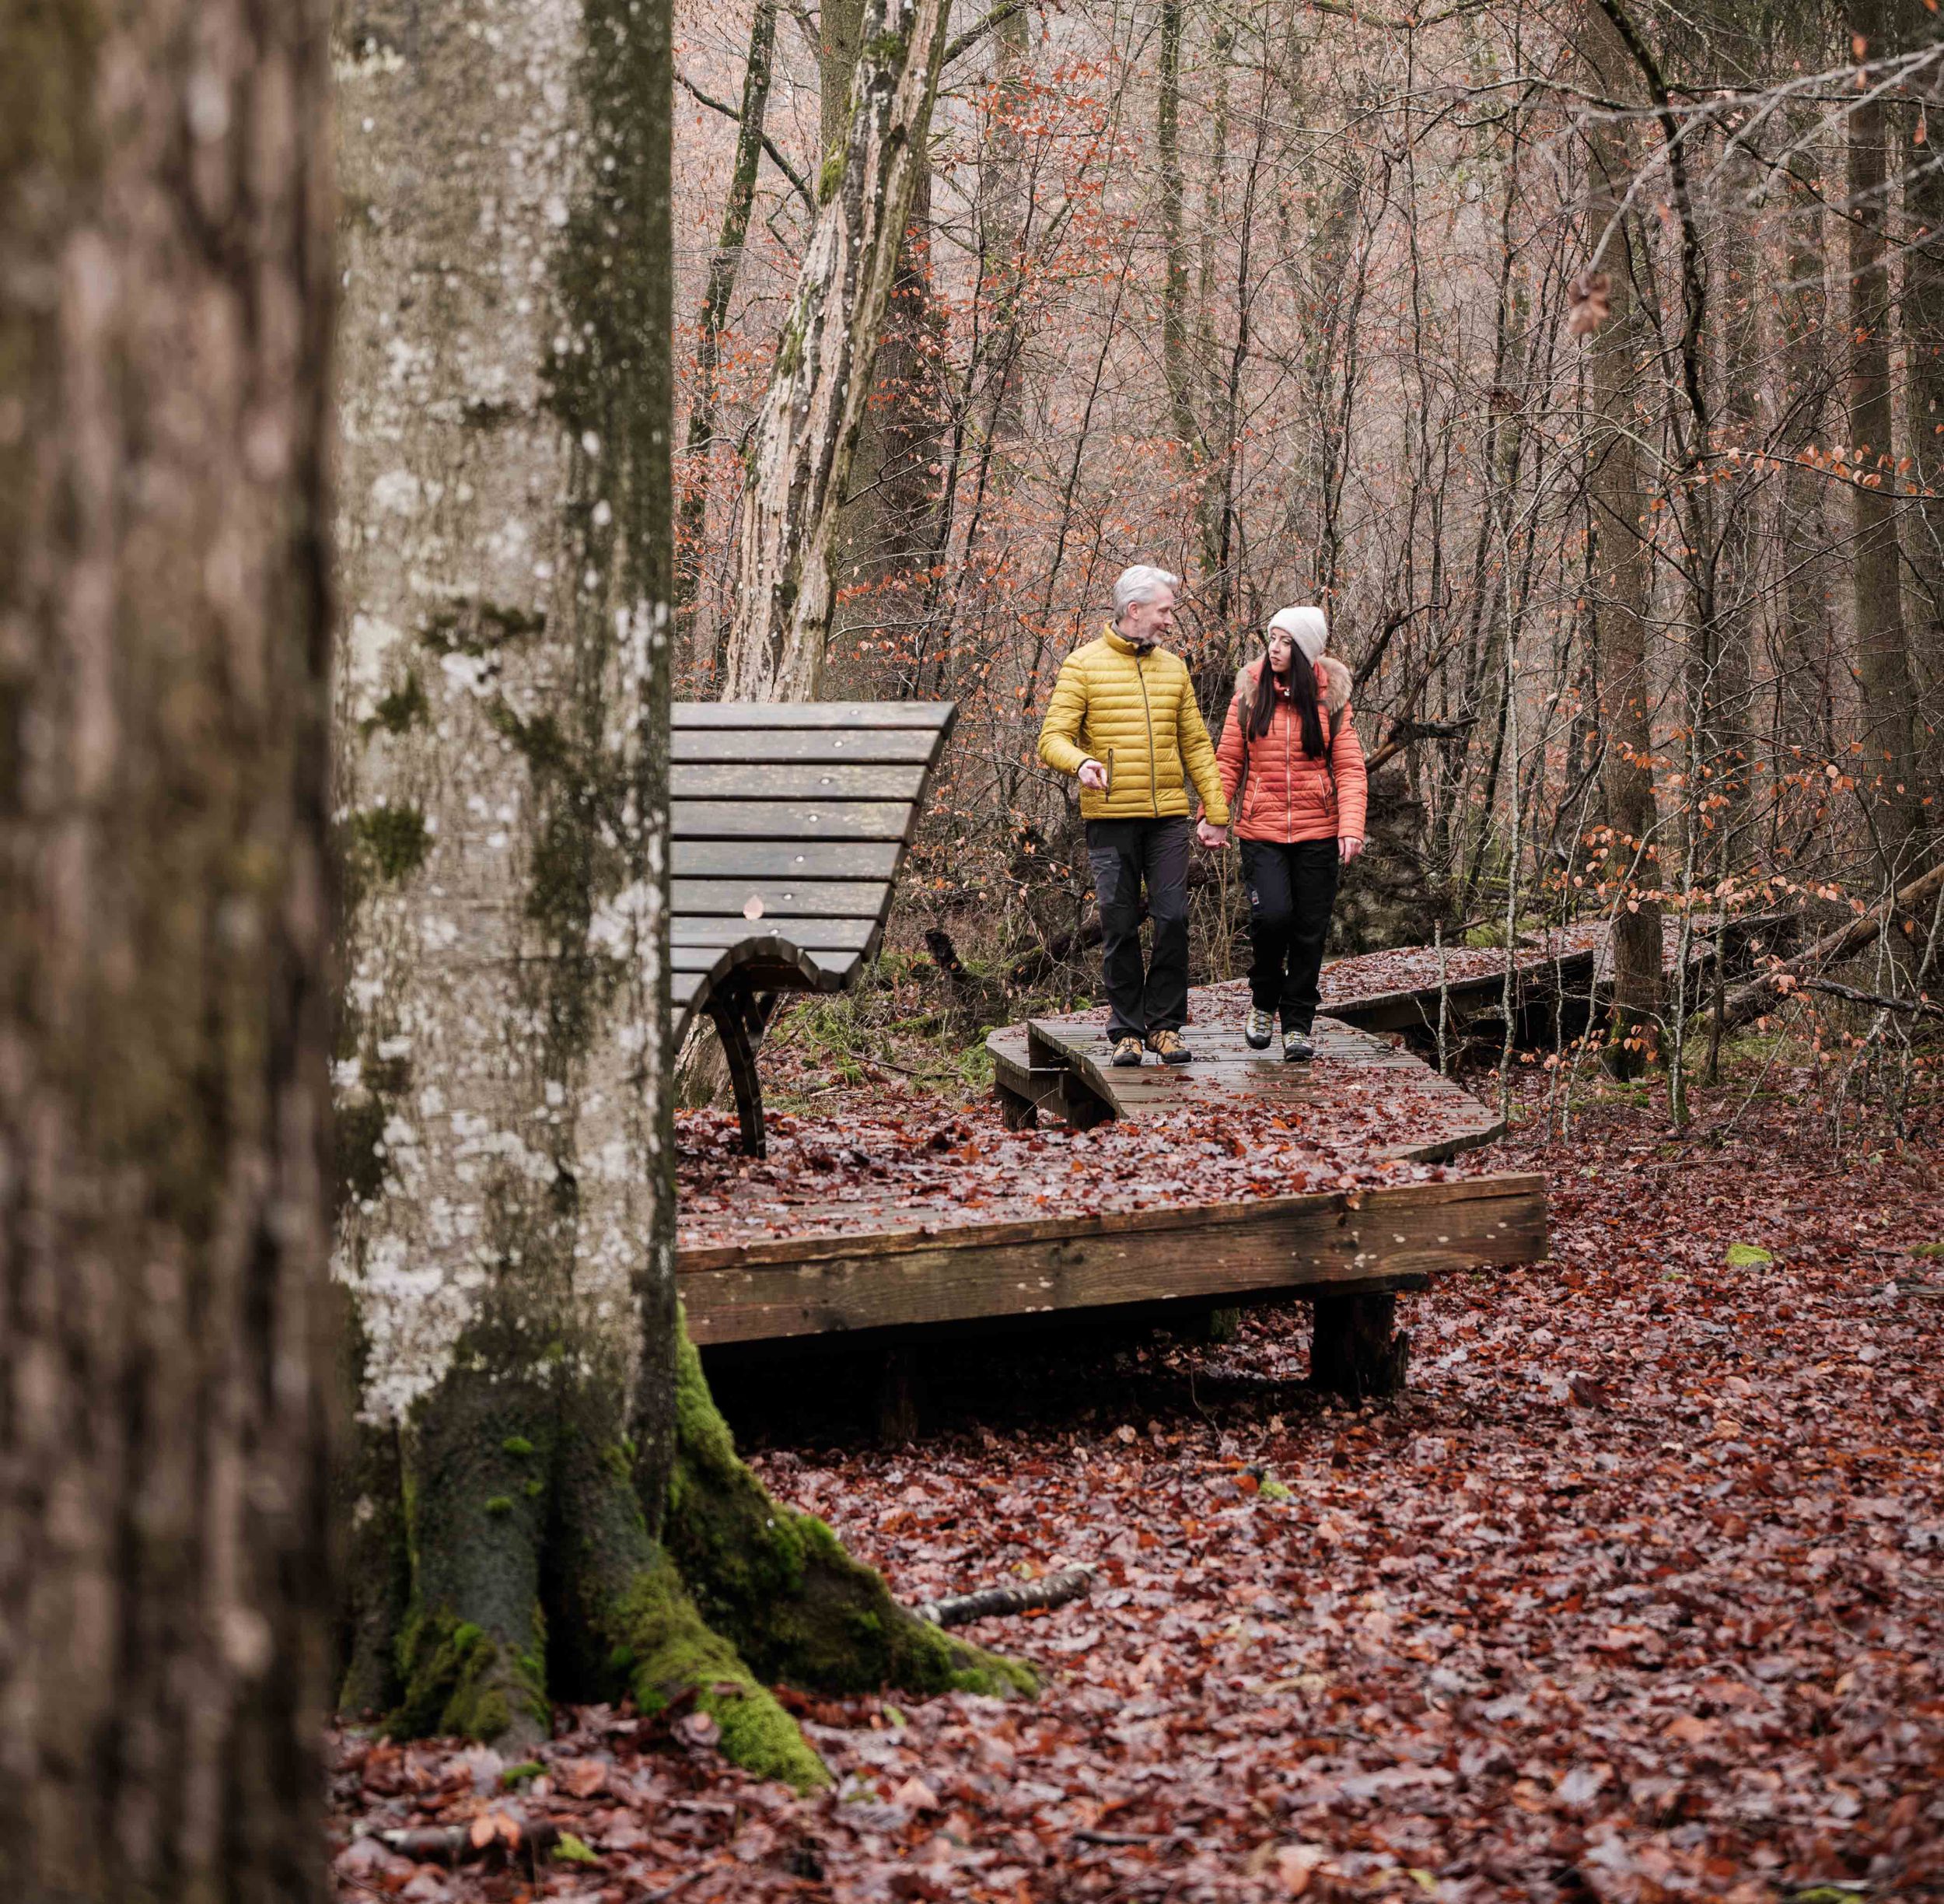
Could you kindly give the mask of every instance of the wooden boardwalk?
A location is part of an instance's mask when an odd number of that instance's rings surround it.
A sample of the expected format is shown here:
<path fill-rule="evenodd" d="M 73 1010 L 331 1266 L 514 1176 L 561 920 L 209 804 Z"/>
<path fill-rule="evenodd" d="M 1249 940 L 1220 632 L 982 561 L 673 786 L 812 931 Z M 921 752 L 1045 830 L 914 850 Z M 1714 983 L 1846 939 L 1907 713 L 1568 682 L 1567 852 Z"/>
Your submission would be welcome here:
<path fill-rule="evenodd" d="M 692 1339 L 708 1350 L 835 1337 L 886 1342 L 1064 1312 L 1096 1318 L 1182 1318 L 1245 1302 L 1303 1297 L 1316 1305 L 1319 1379 L 1349 1393 L 1385 1392 L 1401 1378 L 1403 1350 L 1390 1326 L 1394 1297 L 1441 1272 L 1536 1260 L 1546 1250 L 1545 1181 L 1536 1174 L 1447 1175 L 1435 1165 L 1495 1136 L 1498 1122 L 1488 1108 L 1411 1054 L 1351 1027 L 1320 1020 L 1318 1058 L 1307 1066 L 1248 1051 L 1239 1034 L 1246 998 L 1235 988 L 1204 988 L 1194 994 L 1195 1063 L 1117 1071 L 1105 1065 L 1104 1011 L 1041 1020 L 993 1033 L 989 1039 L 1002 1091 L 1077 1129 L 1104 1120 L 1187 1112 L 1182 1143 L 1205 1142 L 1231 1111 L 1239 1131 L 1271 1126 L 1292 1144 L 1313 1129 L 1315 1154 L 1358 1157 L 1364 1174 L 1341 1189 L 1186 1205 L 1177 1196 L 1149 1208 L 979 1211 L 937 1194 L 873 1207 L 791 1204 L 790 1234 L 680 1248 L 676 1272 Z"/>
<path fill-rule="evenodd" d="M 1449 947 L 1442 952 L 1420 947 L 1346 957 L 1325 968 L 1321 981 L 1322 1010 L 1344 1023 L 1371 1032 L 1403 1032 L 1420 1047 L 1435 1044 L 1442 1010 L 1448 1034 L 1455 1035 L 1470 1020 L 1502 1011 L 1505 992 L 1505 953 L 1502 950 Z M 1522 1029 L 1531 1034 L 1550 1020 L 1561 999 L 1586 994 L 1593 985 L 1599 947 L 1589 936 L 1566 943 L 1526 943 L 1515 948 L 1512 960 L 1512 1011 Z"/>
<path fill-rule="evenodd" d="M 1502 1127 L 1484 1104 L 1407 1051 L 1332 1017 L 1319 1017 L 1313 1029 L 1317 1057 L 1308 1064 L 1286 1063 L 1276 1045 L 1261 1052 L 1249 1049 L 1242 1036 L 1248 999 L 1246 983 L 1232 982 L 1193 990 L 1187 1037 L 1195 1058 L 1189 1064 L 1168 1067 L 1152 1059 L 1138 1069 L 1112 1067 L 1105 1009 L 1036 1020 L 993 1032 L 986 1041 L 995 1065 L 996 1090 L 1012 1120 L 1023 1122 L 1042 1109 L 1082 1129 L 1102 1119 L 1250 1104 L 1299 1115 L 1305 1107 L 1338 1104 L 1351 1096 L 1370 1107 L 1369 1146 L 1372 1154 L 1421 1162 L 1440 1162 L 1493 1140 Z"/>

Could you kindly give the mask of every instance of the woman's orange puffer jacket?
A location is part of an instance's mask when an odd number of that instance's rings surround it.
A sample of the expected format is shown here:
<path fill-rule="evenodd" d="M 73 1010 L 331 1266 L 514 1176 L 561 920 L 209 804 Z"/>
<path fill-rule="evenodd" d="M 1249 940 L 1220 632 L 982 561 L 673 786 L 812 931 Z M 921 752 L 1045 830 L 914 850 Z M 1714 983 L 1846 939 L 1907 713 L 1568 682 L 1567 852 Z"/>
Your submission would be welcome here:
<path fill-rule="evenodd" d="M 1311 758 L 1303 751 L 1300 719 L 1285 692 L 1278 692 L 1268 730 L 1254 740 L 1246 740 L 1246 725 L 1262 659 L 1241 670 L 1217 752 L 1222 786 L 1242 838 L 1291 843 L 1347 836 L 1364 838 L 1367 807 L 1367 773 L 1349 705 L 1351 679 L 1345 665 L 1327 654 L 1314 666 L 1327 733 L 1334 726 L 1334 739 L 1328 761 Z M 1242 785 L 1242 804 L 1236 807 L 1237 785 Z"/>

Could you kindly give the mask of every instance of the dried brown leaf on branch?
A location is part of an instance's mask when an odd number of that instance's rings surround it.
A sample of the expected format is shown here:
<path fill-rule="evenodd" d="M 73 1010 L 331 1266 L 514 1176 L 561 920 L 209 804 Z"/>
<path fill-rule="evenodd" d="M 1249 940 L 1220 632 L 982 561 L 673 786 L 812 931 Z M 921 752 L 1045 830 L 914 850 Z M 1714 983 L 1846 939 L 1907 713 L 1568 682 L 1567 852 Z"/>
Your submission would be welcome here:
<path fill-rule="evenodd" d="M 1577 337 L 1589 336 L 1611 317 L 1610 277 L 1603 272 L 1589 268 L 1575 276 L 1568 285 L 1569 306 L 1566 327 L 1568 335 Z"/>

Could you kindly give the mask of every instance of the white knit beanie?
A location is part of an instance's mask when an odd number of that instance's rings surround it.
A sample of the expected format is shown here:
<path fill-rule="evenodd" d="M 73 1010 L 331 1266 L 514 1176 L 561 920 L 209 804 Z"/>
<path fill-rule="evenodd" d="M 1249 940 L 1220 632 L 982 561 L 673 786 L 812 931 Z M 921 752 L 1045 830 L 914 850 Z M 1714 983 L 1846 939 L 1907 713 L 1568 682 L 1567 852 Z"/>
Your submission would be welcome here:
<path fill-rule="evenodd" d="M 1323 654 L 1327 643 L 1327 622 L 1324 612 L 1319 607 L 1305 605 L 1285 608 L 1278 611 L 1268 622 L 1268 632 L 1287 632 L 1313 667 Z"/>

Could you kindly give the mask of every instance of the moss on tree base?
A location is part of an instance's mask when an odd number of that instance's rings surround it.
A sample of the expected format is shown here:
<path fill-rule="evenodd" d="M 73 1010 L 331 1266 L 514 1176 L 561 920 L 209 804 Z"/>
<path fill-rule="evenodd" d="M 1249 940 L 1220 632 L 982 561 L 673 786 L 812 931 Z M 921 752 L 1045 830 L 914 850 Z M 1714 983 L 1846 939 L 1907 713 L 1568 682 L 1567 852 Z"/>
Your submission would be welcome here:
<path fill-rule="evenodd" d="M 956 1690 L 998 1696 L 1036 1693 L 1038 1682 L 1030 1668 L 955 1640 L 897 1605 L 879 1573 L 851 1558 L 823 1521 L 777 1503 L 736 1453 L 732 1434 L 711 1397 L 698 1355 L 683 1331 L 678 1350 L 677 1463 L 664 1538 L 705 1618 L 766 1680 L 844 1693 L 893 1687 L 921 1696 Z"/>
<path fill-rule="evenodd" d="M 615 1384 L 569 1378 L 559 1360 L 550 1379 L 489 1379 L 462 1364 L 418 1412 L 400 1482 L 408 1501 L 411 1599 L 389 1645 L 404 1694 L 384 1723 L 395 1735 L 460 1734 L 518 1749 L 547 1735 L 550 1696 L 633 1701 L 646 1714 L 688 1702 L 715 1720 L 724 1755 L 749 1771 L 810 1790 L 830 1775 L 767 1686 L 785 1682 L 837 1694 L 890 1688 L 921 1696 L 955 1690 L 1002 1696 L 1037 1690 L 1030 1668 L 955 1640 L 896 1603 L 880 1575 L 853 1559 L 823 1522 L 777 1503 L 739 1457 L 684 1331 L 678 1339 L 677 1446 L 663 1539 L 653 1538 L 616 1416 Z M 346 1693 L 354 1696 L 375 1684 L 373 1597 L 366 1594 Z"/>

